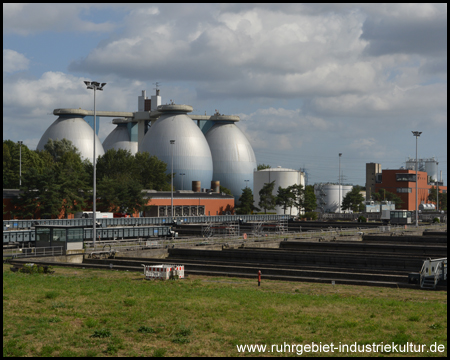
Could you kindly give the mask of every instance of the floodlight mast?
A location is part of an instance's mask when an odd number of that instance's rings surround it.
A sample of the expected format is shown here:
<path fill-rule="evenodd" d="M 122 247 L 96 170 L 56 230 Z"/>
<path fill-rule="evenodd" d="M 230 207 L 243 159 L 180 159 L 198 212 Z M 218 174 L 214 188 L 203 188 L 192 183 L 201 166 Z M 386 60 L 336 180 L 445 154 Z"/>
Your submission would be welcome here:
<path fill-rule="evenodd" d="M 94 250 L 96 243 L 96 150 L 95 152 L 96 146 L 96 90 L 103 91 L 103 87 L 107 84 L 103 83 L 95 82 L 85 81 L 84 82 L 88 89 L 94 89 L 94 124 L 93 131 L 94 129 L 93 144 L 93 234 L 92 232 L 93 238 L 93 244 Z"/>

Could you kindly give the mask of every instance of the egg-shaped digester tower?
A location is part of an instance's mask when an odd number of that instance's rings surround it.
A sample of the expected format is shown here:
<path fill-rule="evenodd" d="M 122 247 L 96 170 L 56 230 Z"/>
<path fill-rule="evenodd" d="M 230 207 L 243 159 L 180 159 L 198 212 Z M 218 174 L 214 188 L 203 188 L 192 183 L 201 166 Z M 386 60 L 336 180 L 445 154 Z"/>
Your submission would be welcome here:
<path fill-rule="evenodd" d="M 163 114 L 152 125 L 142 141 L 140 148 L 140 152 L 148 152 L 167 164 L 167 174 L 171 174 L 171 161 L 173 156 L 174 187 L 178 190 L 185 189 L 190 189 L 192 181 L 201 181 L 201 186 L 205 188 L 209 188 L 212 178 L 213 172 L 213 168 L 211 152 L 207 142 L 202 132 L 185 113 L 193 111 L 192 106 L 182 105 L 161 105 L 156 109 Z M 171 145 L 171 140 L 175 140 L 175 144 Z"/>
<path fill-rule="evenodd" d="M 128 127 L 128 123 L 119 121 L 122 119 L 114 119 L 113 123 L 117 124 L 117 127 L 107 136 L 103 142 L 103 147 L 105 152 L 111 149 L 117 150 L 121 149 L 130 151 L 133 156 L 138 152 L 138 141 L 131 141 L 131 139 Z"/>
<path fill-rule="evenodd" d="M 37 150 L 44 150 L 45 145 L 49 139 L 58 140 L 66 139 L 71 141 L 74 146 L 78 149 L 83 159 L 88 159 L 93 163 L 93 140 L 94 132 L 92 128 L 83 118 L 71 116 L 64 116 L 60 115 L 55 121 L 45 132 L 42 136 L 37 146 Z M 96 157 L 104 155 L 104 150 L 101 142 L 97 135 L 95 135 L 96 153 Z"/>
<path fill-rule="evenodd" d="M 221 185 L 229 189 L 232 193 L 237 201 L 242 194 L 242 190 L 247 186 L 253 190 L 253 172 L 257 167 L 255 154 L 247 138 L 244 134 L 233 122 L 222 121 L 216 123 L 205 135 L 211 151 L 213 162 L 213 180 L 219 180 Z"/>

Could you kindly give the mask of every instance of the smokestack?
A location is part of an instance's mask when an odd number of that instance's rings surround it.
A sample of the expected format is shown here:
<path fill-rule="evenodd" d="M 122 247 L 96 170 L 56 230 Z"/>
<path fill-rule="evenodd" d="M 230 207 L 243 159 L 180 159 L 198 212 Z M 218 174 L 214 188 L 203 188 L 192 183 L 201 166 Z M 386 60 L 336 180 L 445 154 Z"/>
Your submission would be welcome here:
<path fill-rule="evenodd" d="M 211 181 L 211 187 L 212 191 L 216 193 L 220 193 L 220 181 Z"/>
<path fill-rule="evenodd" d="M 196 192 L 200 192 L 201 190 L 201 182 L 199 181 L 192 181 L 192 191 Z"/>

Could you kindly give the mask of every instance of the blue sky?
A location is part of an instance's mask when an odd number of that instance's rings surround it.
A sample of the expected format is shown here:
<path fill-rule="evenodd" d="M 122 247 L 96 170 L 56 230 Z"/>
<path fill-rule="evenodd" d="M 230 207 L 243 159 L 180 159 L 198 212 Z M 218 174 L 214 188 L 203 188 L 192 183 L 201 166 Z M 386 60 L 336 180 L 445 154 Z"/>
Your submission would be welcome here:
<path fill-rule="evenodd" d="M 97 100 L 97 110 L 137 111 L 137 98 L 143 89 L 152 96 L 155 81 L 160 82 L 162 101 L 190 104 L 198 114 L 212 114 L 217 108 L 221 113 L 239 115 L 241 120 L 238 125 L 248 137 L 255 151 L 257 162 L 278 166 L 308 169 L 309 183 L 338 181 L 338 153 L 342 153 L 341 168 L 347 183 L 365 185 L 365 162 L 379 162 L 384 169 L 400 168 L 408 156 L 415 157 L 415 140 L 410 131 L 417 130 L 424 132 L 419 139 L 419 158 L 437 157 L 444 179 L 447 184 L 447 4 L 441 4 L 291 4 L 285 5 L 219 4 L 3 4 L 3 138 L 23 142 L 34 149 L 45 131 L 56 118 L 52 113 L 55 108 L 93 108 L 93 95 L 84 85 L 82 80 L 94 80 L 108 84 Z M 108 119 L 102 118 L 100 128 L 101 141 L 115 128 Z"/>

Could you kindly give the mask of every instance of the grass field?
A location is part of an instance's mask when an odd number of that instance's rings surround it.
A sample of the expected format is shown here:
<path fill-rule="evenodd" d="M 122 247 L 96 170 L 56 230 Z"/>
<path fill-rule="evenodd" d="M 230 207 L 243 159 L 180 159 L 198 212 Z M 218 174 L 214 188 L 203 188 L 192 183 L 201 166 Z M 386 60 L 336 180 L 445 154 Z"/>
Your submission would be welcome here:
<path fill-rule="evenodd" d="M 257 279 L 219 278 L 193 276 L 188 279 L 172 281 L 145 281 L 140 273 L 100 270 L 56 268 L 53 275 L 12 273 L 5 263 L 3 269 L 3 356 L 252 356 L 296 356 L 295 352 L 238 353 L 236 345 L 253 344 L 267 344 L 270 351 L 271 345 L 320 343 L 325 344 L 399 344 L 409 343 L 430 345 L 435 343 L 446 346 L 444 352 L 408 353 L 414 356 L 447 356 L 447 293 L 443 292 L 274 281 L 262 281 L 262 286 L 257 288 Z M 353 355 L 335 351 L 303 355 L 328 356 L 340 356 Z M 396 356 L 405 354 L 372 352 L 361 355 L 378 356 Z"/>

